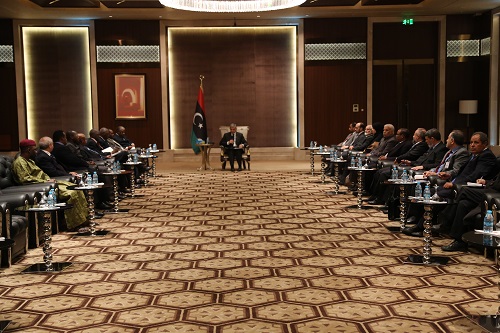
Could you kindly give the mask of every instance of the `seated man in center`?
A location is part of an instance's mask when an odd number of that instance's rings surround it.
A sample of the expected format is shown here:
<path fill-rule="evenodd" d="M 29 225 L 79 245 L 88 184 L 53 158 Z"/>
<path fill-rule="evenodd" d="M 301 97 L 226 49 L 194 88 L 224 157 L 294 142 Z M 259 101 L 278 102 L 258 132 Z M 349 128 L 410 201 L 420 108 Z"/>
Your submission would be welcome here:
<path fill-rule="evenodd" d="M 230 126 L 230 132 L 225 133 L 222 138 L 219 144 L 221 146 L 226 150 L 228 157 L 231 169 L 231 171 L 235 172 L 234 165 L 234 159 L 236 159 L 238 166 L 238 171 L 242 171 L 242 158 L 243 150 L 247 144 L 247 142 L 244 137 L 242 133 L 237 132 L 237 125 L 233 122 Z"/>

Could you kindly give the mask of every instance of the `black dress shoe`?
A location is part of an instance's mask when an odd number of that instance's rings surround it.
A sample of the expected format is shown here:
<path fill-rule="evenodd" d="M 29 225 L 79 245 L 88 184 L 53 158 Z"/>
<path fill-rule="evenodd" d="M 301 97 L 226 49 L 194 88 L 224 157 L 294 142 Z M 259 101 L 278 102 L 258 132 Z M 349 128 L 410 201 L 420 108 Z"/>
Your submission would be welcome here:
<path fill-rule="evenodd" d="M 242 168 L 238 168 L 237 170 L 238 172 L 242 171 Z"/>
<path fill-rule="evenodd" d="M 451 230 L 448 228 L 444 227 L 440 224 L 438 225 L 433 225 L 431 230 L 433 235 L 438 234 L 446 234 Z"/>
<path fill-rule="evenodd" d="M 118 190 L 123 193 L 131 193 L 131 190 L 127 188 L 123 188 L 123 189 Z"/>
<path fill-rule="evenodd" d="M 382 205 L 385 203 L 381 200 L 377 199 L 373 200 L 371 200 L 367 202 L 368 204 L 373 205 Z"/>
<path fill-rule="evenodd" d="M 411 216 L 406 220 L 406 224 L 416 224 L 417 222 L 417 220 L 415 216 Z"/>
<path fill-rule="evenodd" d="M 231 172 L 235 172 L 235 169 L 233 168 L 231 168 Z"/>
<path fill-rule="evenodd" d="M 441 250 L 448 252 L 463 251 L 467 249 L 467 243 L 464 242 L 459 240 L 454 240 L 453 242 L 448 245 L 444 246 L 442 246 Z"/>
<path fill-rule="evenodd" d="M 405 227 L 402 231 L 402 233 L 407 234 L 405 235 L 413 236 L 413 233 L 418 232 L 422 233 L 423 231 L 424 230 L 417 226 L 412 226 L 414 227 Z"/>
<path fill-rule="evenodd" d="M 110 209 L 114 206 L 104 203 L 106 202 L 102 202 L 97 204 L 96 203 L 96 208 L 98 209 L 105 210 Z"/>

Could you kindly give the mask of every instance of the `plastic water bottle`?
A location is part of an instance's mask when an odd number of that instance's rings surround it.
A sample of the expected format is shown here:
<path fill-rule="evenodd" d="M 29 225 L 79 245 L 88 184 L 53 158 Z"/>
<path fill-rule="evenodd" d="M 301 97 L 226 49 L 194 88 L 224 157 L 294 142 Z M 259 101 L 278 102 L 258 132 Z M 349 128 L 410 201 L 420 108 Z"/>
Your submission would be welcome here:
<path fill-rule="evenodd" d="M 148 147 L 146 150 L 146 156 L 150 156 L 151 148 Z"/>
<path fill-rule="evenodd" d="M 133 162 L 136 163 L 138 163 L 138 155 L 139 154 L 135 153 L 133 158 Z"/>
<path fill-rule="evenodd" d="M 51 190 L 53 191 L 53 203 L 55 207 L 57 204 L 57 198 L 56 191 L 55 189 Z"/>
<path fill-rule="evenodd" d="M 339 159 L 338 158 L 337 150 L 334 150 L 333 155 L 333 159 L 335 160 Z"/>
<path fill-rule="evenodd" d="M 91 186 L 92 184 L 92 176 L 90 172 L 88 174 L 87 172 L 86 184 L 87 186 Z"/>
<path fill-rule="evenodd" d="M 430 189 L 428 184 L 427 183 L 424 189 L 423 194 L 424 201 L 430 201 L 431 194 Z"/>
<path fill-rule="evenodd" d="M 489 233 L 493 232 L 493 224 L 494 226 L 493 219 L 492 210 L 487 210 L 486 214 L 483 221 L 483 230 L 485 233 Z"/>
<path fill-rule="evenodd" d="M 94 170 L 92 178 L 92 182 L 93 184 L 97 184 L 99 182 L 97 172 L 95 171 Z"/>
<path fill-rule="evenodd" d="M 422 188 L 420 182 L 417 182 L 416 186 L 415 187 L 415 195 L 413 195 L 417 198 L 421 198 L 422 196 Z"/>
<path fill-rule="evenodd" d="M 407 182 L 408 180 L 408 174 L 406 169 L 404 169 L 402 173 L 402 174 L 401 178 L 403 182 Z"/>
<path fill-rule="evenodd" d="M 358 157 L 357 162 L 357 166 L 358 168 L 362 168 L 363 166 L 362 158 L 360 157 Z"/>
<path fill-rule="evenodd" d="M 152 147 L 152 148 L 155 152 L 157 149 L 157 145 L 155 142 Z M 210 143 L 209 138 L 208 136 L 207 139 L 207 143 Z"/>
<path fill-rule="evenodd" d="M 50 207 L 54 207 L 54 197 L 53 192 L 54 194 L 53 190 L 54 191 L 52 188 L 49 192 L 47 199 L 47 206 Z"/>
<path fill-rule="evenodd" d="M 330 150 L 330 159 L 333 159 L 334 157 L 334 151 L 332 150 Z"/>
<path fill-rule="evenodd" d="M 398 179 L 398 171 L 396 166 L 394 166 L 392 170 L 391 177 L 392 180 L 394 180 Z"/>
<path fill-rule="evenodd" d="M 314 141 L 310 141 L 310 148 L 314 148 Z"/>
<path fill-rule="evenodd" d="M 356 165 L 356 161 L 354 156 L 352 156 L 351 159 L 350 165 L 353 169 Z"/>

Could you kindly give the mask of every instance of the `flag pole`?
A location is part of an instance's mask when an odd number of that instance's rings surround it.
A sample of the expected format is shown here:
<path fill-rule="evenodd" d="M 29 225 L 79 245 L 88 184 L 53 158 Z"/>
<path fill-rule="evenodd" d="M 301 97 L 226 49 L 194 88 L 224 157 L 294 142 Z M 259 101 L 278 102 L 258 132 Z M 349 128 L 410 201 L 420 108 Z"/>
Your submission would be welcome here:
<path fill-rule="evenodd" d="M 206 78 L 202 75 L 199 76 L 200 82 L 200 87 L 203 88 L 203 79 Z"/>

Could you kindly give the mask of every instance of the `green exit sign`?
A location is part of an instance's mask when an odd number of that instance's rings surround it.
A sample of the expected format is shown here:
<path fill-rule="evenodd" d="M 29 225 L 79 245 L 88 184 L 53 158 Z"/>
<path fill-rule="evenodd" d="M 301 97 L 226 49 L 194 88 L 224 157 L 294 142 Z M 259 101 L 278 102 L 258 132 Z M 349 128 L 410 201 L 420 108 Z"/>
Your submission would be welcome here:
<path fill-rule="evenodd" d="M 414 20 L 411 18 L 409 19 L 403 19 L 402 23 L 404 24 L 402 25 L 412 25 L 414 24 Z"/>

